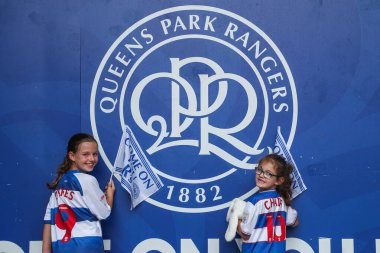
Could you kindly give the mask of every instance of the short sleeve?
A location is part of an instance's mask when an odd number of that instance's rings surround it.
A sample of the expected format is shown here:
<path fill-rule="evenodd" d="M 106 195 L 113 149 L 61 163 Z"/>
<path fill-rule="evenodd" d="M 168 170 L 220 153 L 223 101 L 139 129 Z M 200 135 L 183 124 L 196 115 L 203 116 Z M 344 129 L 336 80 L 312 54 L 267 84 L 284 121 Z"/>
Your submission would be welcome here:
<path fill-rule="evenodd" d="M 291 226 L 295 224 L 296 220 L 297 220 L 298 214 L 296 210 L 289 206 L 287 208 L 286 224 L 287 226 Z"/>
<path fill-rule="evenodd" d="M 49 201 L 47 205 L 44 217 L 44 224 L 51 224 L 51 210 L 53 205 L 52 200 L 53 202 L 53 195 L 54 197 L 53 193 L 50 197 Z"/>
<path fill-rule="evenodd" d="M 84 201 L 91 212 L 94 215 L 100 220 L 106 219 L 110 214 L 111 213 L 111 209 L 109 205 L 107 203 L 106 198 L 103 191 L 100 188 L 98 182 L 94 176 L 83 174 L 84 177 L 80 180 L 82 185 L 83 195 Z"/>

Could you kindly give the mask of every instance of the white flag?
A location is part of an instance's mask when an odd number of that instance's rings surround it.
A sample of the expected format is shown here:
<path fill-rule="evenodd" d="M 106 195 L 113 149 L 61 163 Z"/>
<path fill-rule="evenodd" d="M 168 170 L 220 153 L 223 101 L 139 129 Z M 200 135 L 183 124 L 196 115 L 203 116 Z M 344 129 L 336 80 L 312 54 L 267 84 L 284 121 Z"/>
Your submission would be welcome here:
<path fill-rule="evenodd" d="M 278 154 L 285 158 L 292 166 L 293 167 L 293 171 L 291 175 L 292 181 L 292 198 L 294 198 L 307 189 L 306 185 L 304 183 L 297 167 L 290 152 L 287 147 L 279 127 L 278 128 L 275 144 L 274 153 Z"/>
<path fill-rule="evenodd" d="M 131 194 L 132 204 L 131 210 L 139 204 L 161 188 L 163 184 L 157 175 L 155 174 L 154 169 L 147 159 L 131 130 L 128 126 L 126 126 L 121 139 L 114 165 L 114 172 L 119 173 L 121 177 L 121 185 Z"/>

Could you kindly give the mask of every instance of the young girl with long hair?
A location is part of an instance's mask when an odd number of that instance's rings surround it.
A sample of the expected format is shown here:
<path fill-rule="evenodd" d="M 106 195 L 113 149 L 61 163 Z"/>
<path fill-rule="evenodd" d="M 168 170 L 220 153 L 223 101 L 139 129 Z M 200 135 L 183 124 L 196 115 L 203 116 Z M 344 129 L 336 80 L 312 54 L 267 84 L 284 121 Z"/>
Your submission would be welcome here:
<path fill-rule="evenodd" d="M 243 219 L 239 220 L 237 230 L 238 234 L 242 237 L 243 241 L 242 250 L 243 253 L 285 253 L 286 249 L 285 241 L 286 239 L 286 226 L 298 226 L 298 216 L 296 211 L 290 207 L 292 194 L 291 187 L 292 181 L 290 175 L 293 168 L 284 158 L 279 155 L 273 154 L 269 154 L 261 159 L 256 170 L 256 185 L 260 190 L 248 200 L 244 210 Z"/>
<path fill-rule="evenodd" d="M 68 143 L 66 156 L 57 170 L 57 178 L 51 183 L 47 187 L 53 191 L 46 209 L 44 220 L 43 237 L 43 253 L 80 253 L 78 252 L 104 253 L 104 250 L 100 220 L 106 219 L 110 214 L 113 203 L 115 188 L 112 179 L 108 184 L 104 193 L 100 188 L 97 179 L 87 173 L 92 172 L 98 161 L 98 146 L 96 140 L 90 135 L 83 133 L 72 135 Z"/>

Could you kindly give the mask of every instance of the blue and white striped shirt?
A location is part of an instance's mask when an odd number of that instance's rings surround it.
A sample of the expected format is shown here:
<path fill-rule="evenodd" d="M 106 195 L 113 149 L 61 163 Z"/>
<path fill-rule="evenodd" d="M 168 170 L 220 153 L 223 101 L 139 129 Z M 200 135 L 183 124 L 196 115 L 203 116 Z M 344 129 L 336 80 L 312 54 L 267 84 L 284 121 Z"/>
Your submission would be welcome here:
<path fill-rule="evenodd" d="M 243 240 L 242 253 L 284 253 L 286 248 L 285 239 L 286 241 L 286 225 L 290 225 L 295 222 L 287 220 L 287 212 L 288 208 L 285 203 L 283 198 L 274 190 L 259 192 L 252 196 L 247 202 L 244 212 L 244 216 L 240 226 L 243 233 L 250 236 L 248 240 Z"/>
<path fill-rule="evenodd" d="M 54 253 L 75 253 L 79 252 L 104 253 L 104 250 L 100 220 L 106 219 L 110 215 L 111 209 L 107 203 L 104 193 L 100 188 L 96 178 L 88 174 L 80 172 L 79 170 L 72 170 L 64 174 L 50 198 L 46 211 L 44 219 L 45 224 L 51 224 L 52 248 Z"/>

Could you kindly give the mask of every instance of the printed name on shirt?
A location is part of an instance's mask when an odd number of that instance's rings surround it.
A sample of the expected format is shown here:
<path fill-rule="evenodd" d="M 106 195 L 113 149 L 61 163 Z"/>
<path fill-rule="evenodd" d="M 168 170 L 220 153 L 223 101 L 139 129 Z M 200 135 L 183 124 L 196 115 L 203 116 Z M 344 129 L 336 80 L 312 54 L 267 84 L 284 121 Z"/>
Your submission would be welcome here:
<path fill-rule="evenodd" d="M 274 206 L 278 206 L 276 207 L 282 206 L 282 198 L 280 197 L 276 197 L 278 198 L 271 198 L 264 201 L 264 207 L 268 210 L 269 210 Z"/>
<path fill-rule="evenodd" d="M 57 189 L 57 191 L 56 189 L 54 193 L 57 200 L 58 198 L 59 197 L 64 197 L 70 200 L 72 200 L 74 196 L 75 192 L 73 190 L 63 189 Z"/>

